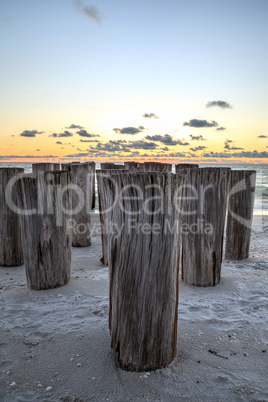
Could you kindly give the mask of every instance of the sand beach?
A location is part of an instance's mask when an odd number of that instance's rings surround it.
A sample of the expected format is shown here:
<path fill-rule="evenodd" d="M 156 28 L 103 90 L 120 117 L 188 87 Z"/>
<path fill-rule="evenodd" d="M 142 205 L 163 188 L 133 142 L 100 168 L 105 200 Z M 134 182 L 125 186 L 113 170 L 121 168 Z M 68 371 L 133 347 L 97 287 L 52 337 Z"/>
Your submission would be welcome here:
<path fill-rule="evenodd" d="M 116 354 L 111 350 L 108 323 L 109 293 L 109 271 L 100 261 L 102 253 L 98 214 L 93 214 L 92 225 L 93 229 L 92 246 L 83 248 L 72 248 L 72 276 L 69 284 L 59 288 L 42 291 L 27 290 L 24 267 L 1 268 L 0 299 L 1 330 L 0 335 L 0 400 L 5 402 L 22 401 L 151 401 L 268 401 L 268 291 L 268 216 L 254 216 L 250 253 L 250 258 L 242 261 L 223 261 L 221 282 L 218 286 L 209 288 L 192 287 L 180 280 L 179 299 L 177 356 L 169 367 L 147 373 L 122 371 L 118 366 Z"/>

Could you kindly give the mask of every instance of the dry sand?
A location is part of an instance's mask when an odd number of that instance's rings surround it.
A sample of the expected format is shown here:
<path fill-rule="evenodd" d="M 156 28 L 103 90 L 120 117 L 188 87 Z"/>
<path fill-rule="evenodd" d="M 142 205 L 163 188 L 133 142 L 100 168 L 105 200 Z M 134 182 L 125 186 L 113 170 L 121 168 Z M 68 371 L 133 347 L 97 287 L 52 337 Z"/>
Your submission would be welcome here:
<path fill-rule="evenodd" d="M 44 291 L 31 291 L 27 289 L 24 267 L 0 269 L 0 313 L 1 317 L 0 350 L 0 401 L 128 401 L 268 401 L 268 218 L 255 217 L 253 227 L 250 258 L 240 262 L 223 261 L 221 284 L 212 288 L 195 288 L 180 282 L 178 332 L 178 350 L 176 358 L 169 367 L 149 374 L 123 371 L 118 367 L 116 356 L 110 349 L 108 325 L 108 269 L 101 264 L 101 240 L 99 236 L 92 236 L 92 246 L 82 249 L 72 249 L 72 278 L 69 284 L 60 288 Z"/>

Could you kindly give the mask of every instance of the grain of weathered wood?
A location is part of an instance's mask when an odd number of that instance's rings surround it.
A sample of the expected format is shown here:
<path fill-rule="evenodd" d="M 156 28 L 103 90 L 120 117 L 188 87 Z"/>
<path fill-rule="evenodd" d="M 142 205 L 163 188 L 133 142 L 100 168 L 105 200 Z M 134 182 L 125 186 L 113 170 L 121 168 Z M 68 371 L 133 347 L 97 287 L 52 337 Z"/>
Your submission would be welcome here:
<path fill-rule="evenodd" d="M 248 258 L 249 254 L 250 241 L 253 215 L 256 177 L 256 171 L 252 170 L 232 170 L 231 175 L 230 190 L 226 234 L 226 238 L 225 259 L 238 260 Z"/>
<path fill-rule="evenodd" d="M 17 201 L 19 208 L 28 213 L 20 213 L 20 220 L 23 237 L 22 237 L 25 267 L 28 287 L 37 290 L 47 289 L 62 286 L 68 283 L 70 279 L 71 247 L 70 233 L 68 229 L 68 215 L 66 211 L 71 210 L 71 194 L 69 186 L 70 184 L 70 173 L 66 172 L 46 172 L 48 171 L 22 176 L 18 181 L 16 186 L 17 196 Z"/>
<path fill-rule="evenodd" d="M 11 180 L 15 180 L 20 175 L 24 173 L 24 169 L 20 168 L 0 168 L 0 266 L 18 266 L 23 265 L 23 253 L 19 218 L 18 214 L 10 206 L 9 197 L 16 207 L 15 198 L 14 187 L 11 183 Z"/>
<path fill-rule="evenodd" d="M 91 215 L 90 215 L 92 207 L 93 191 L 93 184 L 95 180 L 95 164 L 89 163 L 70 164 L 68 168 L 71 174 L 72 194 L 72 206 L 73 210 L 72 217 L 72 247 L 86 247 L 91 245 Z"/>
<path fill-rule="evenodd" d="M 171 172 L 172 170 L 172 164 L 168 163 L 153 162 L 149 161 L 148 162 L 144 162 L 144 171 L 154 172 L 152 171 L 159 172 Z"/>
<path fill-rule="evenodd" d="M 168 365 L 174 358 L 176 353 L 177 331 L 178 297 L 178 280 L 179 208 L 175 208 L 174 200 L 176 192 L 184 180 L 182 176 L 162 173 L 135 173 L 113 174 L 112 178 L 116 185 L 107 178 L 103 178 L 104 190 L 110 205 L 117 198 L 116 187 L 123 192 L 109 214 L 109 223 L 118 226 L 118 234 L 109 233 L 110 302 L 109 315 L 109 323 L 112 349 L 118 353 L 119 363 L 122 368 L 135 371 L 153 370 Z"/>
<path fill-rule="evenodd" d="M 182 262 L 183 280 L 191 285 L 200 286 L 215 286 L 220 282 L 221 266 L 223 251 L 223 241 L 227 202 L 230 180 L 230 168 L 204 168 L 202 169 L 188 169 L 187 176 L 187 185 L 184 190 L 183 210 L 182 241 Z"/>
<path fill-rule="evenodd" d="M 108 224 L 108 214 L 109 210 L 112 205 L 106 197 L 106 194 L 104 190 L 103 183 L 103 177 L 108 177 L 118 172 L 118 169 L 104 169 L 102 170 L 96 170 L 98 189 L 99 212 L 100 218 L 101 227 L 102 235 L 101 233 L 102 241 L 102 256 L 101 261 L 106 267 L 108 264 L 108 233 L 109 229 Z M 122 170 L 119 172 L 125 172 L 128 170 Z"/>
<path fill-rule="evenodd" d="M 43 171 L 51 171 L 60 170 L 61 168 L 61 164 L 59 163 L 33 163 L 32 166 L 32 171 L 33 173 Z"/>

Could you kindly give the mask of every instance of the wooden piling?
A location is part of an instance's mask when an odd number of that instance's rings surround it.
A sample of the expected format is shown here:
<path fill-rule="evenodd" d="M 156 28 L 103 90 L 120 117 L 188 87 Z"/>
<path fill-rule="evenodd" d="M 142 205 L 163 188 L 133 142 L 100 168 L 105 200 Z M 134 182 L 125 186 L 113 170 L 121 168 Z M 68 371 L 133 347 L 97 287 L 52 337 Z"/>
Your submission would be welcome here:
<path fill-rule="evenodd" d="M 123 193 L 113 207 L 109 216 L 109 222 L 118 228 L 117 234 L 110 232 L 109 241 L 110 297 L 109 320 L 112 349 L 117 352 L 120 366 L 126 370 L 139 371 L 154 370 L 168 365 L 174 358 L 176 353 L 177 331 L 178 297 L 179 208 L 175 208 L 173 203 L 183 179 L 182 176 L 152 172 L 140 173 L 120 173 L 112 175 L 113 183 L 107 177 L 103 178 L 105 195 L 111 205 L 117 198 L 116 188 Z"/>
<path fill-rule="evenodd" d="M 39 290 L 59 287 L 68 283 L 70 279 L 71 249 L 71 244 L 70 233 L 68 229 L 68 212 L 71 208 L 70 176 L 70 173 L 57 171 L 53 172 L 46 171 L 22 176 L 17 182 L 16 188 L 17 192 L 17 201 L 19 208 L 23 211 L 19 214 L 22 233 L 22 237 L 25 267 L 28 287 L 32 289 Z"/>
<path fill-rule="evenodd" d="M 70 171 L 70 166 L 80 164 L 80 162 L 78 161 L 76 162 L 71 162 L 65 163 L 61 163 L 61 170 L 64 171 Z"/>
<path fill-rule="evenodd" d="M 186 181 L 186 185 L 187 185 L 188 175 L 189 170 L 192 169 L 198 169 L 200 165 L 196 164 L 192 164 L 182 163 L 180 164 L 176 164 L 175 166 L 175 170 L 176 174 L 183 174 L 185 177 Z M 182 205 L 183 210 L 186 208 L 185 203 L 187 202 L 186 199 L 184 192 L 185 194 L 186 187 L 183 192 L 183 207 Z M 183 264 L 181 264 L 181 277 L 183 280 Z M 184 217 L 182 214 L 182 225 L 186 224 L 187 226 L 187 220 L 185 223 L 184 218 Z M 183 246 L 182 248 L 181 257 L 183 256 Z"/>
<path fill-rule="evenodd" d="M 172 170 L 172 164 L 168 163 L 153 162 L 149 161 L 150 162 L 144 162 L 144 171 L 155 172 L 171 172 Z"/>
<path fill-rule="evenodd" d="M 109 210 L 112 205 L 106 197 L 106 194 L 104 190 L 103 177 L 108 177 L 114 174 L 119 173 L 117 169 L 105 169 L 101 170 L 96 170 L 98 189 L 99 213 L 100 216 L 102 244 L 102 256 L 101 261 L 106 267 L 108 264 L 108 234 L 109 230 L 108 221 L 108 216 Z M 119 171 L 120 173 L 128 171 L 121 169 Z"/>
<path fill-rule="evenodd" d="M 18 266 L 23 265 L 23 253 L 19 217 L 16 211 L 16 196 L 13 185 L 11 183 L 20 175 L 24 173 L 24 169 L 20 168 L 0 168 L 0 266 Z M 14 207 L 9 207 L 12 202 Z"/>
<path fill-rule="evenodd" d="M 136 170 L 136 169 L 139 165 L 139 163 L 134 161 L 126 161 L 125 163 L 124 161 L 125 169 L 130 170 Z"/>
<path fill-rule="evenodd" d="M 232 260 L 241 260 L 249 257 L 250 240 L 253 216 L 256 176 L 256 170 L 232 170 L 231 175 L 230 190 L 226 234 L 225 258 Z"/>
<path fill-rule="evenodd" d="M 230 168 L 202 168 L 200 169 L 188 169 L 186 181 L 187 185 L 183 191 L 182 232 L 182 264 L 183 280 L 190 285 L 201 286 L 215 286 L 220 282 L 221 272 L 221 266 L 223 251 L 223 241 L 227 202 L 230 180 Z"/>
<path fill-rule="evenodd" d="M 59 163 L 33 163 L 32 166 L 32 172 L 34 173 L 42 171 L 51 171 L 60 170 L 61 168 L 61 164 Z"/>
<path fill-rule="evenodd" d="M 68 168 L 71 174 L 72 194 L 72 207 L 73 211 L 72 216 L 72 221 L 73 225 L 72 232 L 72 247 L 86 247 L 91 245 L 91 217 L 90 215 L 92 207 L 93 191 L 93 184 L 95 180 L 95 166 L 91 162 L 89 163 L 70 164 Z"/>
<path fill-rule="evenodd" d="M 61 171 L 69 171 L 69 167 L 68 169 L 69 163 L 61 163 Z"/>
<path fill-rule="evenodd" d="M 92 167 L 91 172 L 92 176 L 93 174 L 92 181 L 92 210 L 95 209 L 96 205 L 96 164 L 93 160 L 92 162 L 87 162 L 90 163 Z"/>
<path fill-rule="evenodd" d="M 199 165 L 197 164 L 189 164 L 183 163 L 181 164 L 177 164 L 175 165 L 175 169 L 176 173 L 181 173 L 183 169 L 184 172 L 185 170 L 186 169 L 198 169 L 199 167 Z"/>

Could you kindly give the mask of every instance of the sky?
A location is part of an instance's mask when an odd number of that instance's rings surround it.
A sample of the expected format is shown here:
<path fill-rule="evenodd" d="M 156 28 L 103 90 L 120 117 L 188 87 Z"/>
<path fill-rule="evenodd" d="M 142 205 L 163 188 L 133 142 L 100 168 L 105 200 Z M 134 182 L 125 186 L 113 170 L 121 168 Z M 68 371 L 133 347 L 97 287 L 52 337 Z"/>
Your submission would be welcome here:
<path fill-rule="evenodd" d="M 138 0 L 134 1 L 112 0 L 0 0 L 0 49 L 1 53 L 0 74 L 0 161 L 52 161 L 91 160 L 100 161 L 153 160 L 177 163 L 196 161 L 207 163 L 268 163 L 268 0 L 164 0 Z"/>

